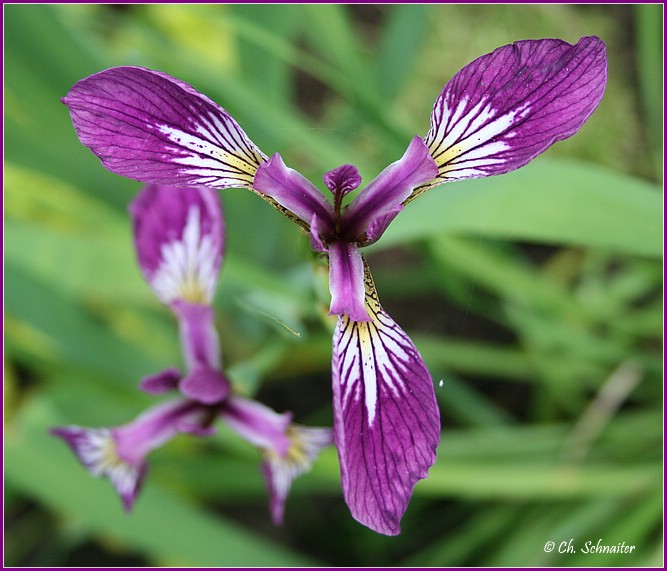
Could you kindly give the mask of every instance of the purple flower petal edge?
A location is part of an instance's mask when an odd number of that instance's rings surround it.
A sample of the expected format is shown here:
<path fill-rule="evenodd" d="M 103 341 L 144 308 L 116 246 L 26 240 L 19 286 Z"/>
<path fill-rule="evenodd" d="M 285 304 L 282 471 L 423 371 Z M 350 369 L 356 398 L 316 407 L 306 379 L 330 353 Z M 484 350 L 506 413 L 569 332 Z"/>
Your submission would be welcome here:
<path fill-rule="evenodd" d="M 131 511 L 148 469 L 146 462 L 142 460 L 135 462 L 126 462 L 118 458 L 112 429 L 104 428 L 85 428 L 74 426 L 51 428 L 50 434 L 62 438 L 70 447 L 78 459 L 89 471 L 95 477 L 108 477 L 121 500 L 125 511 Z"/>
<path fill-rule="evenodd" d="M 166 74 L 140 67 L 125 66 L 108 69 L 85 78 L 74 85 L 63 101 L 68 108 L 79 140 L 99 157 L 105 167 L 115 173 L 144 182 L 180 186 L 243 187 L 250 188 L 257 168 L 266 157 L 252 142 L 236 122 L 225 110 L 187 84 Z"/>
<path fill-rule="evenodd" d="M 331 296 L 330 315 L 340 315 L 344 314 L 354 321 L 370 321 L 365 304 L 364 275 L 364 263 L 363 258 L 356 245 L 339 240 L 331 244 L 328 249 L 329 259 L 329 284 Z"/>
<path fill-rule="evenodd" d="M 429 467 L 435 462 L 440 433 L 439 411 L 431 378 L 415 346 L 404 332 L 380 306 L 370 276 L 366 273 L 367 305 L 373 318 L 373 322 L 353 322 L 346 316 L 339 317 L 333 340 L 334 433 L 341 467 L 341 480 L 344 496 L 354 518 L 364 525 L 382 534 L 393 535 L 400 533 L 400 521 L 407 507 L 416 483 L 427 476 Z"/>
<path fill-rule="evenodd" d="M 575 46 L 558 39 L 526 40 L 501 47 L 467 65 L 449 81 L 437 99 L 431 117 L 431 127 L 424 140 L 440 170 L 437 179 L 418 190 L 416 195 L 428 188 L 447 181 L 503 174 L 525 165 L 555 142 L 566 138 L 577 132 L 595 109 L 603 96 L 607 77 L 605 44 L 598 37 L 583 37 Z"/>
<path fill-rule="evenodd" d="M 293 220 L 307 229 L 312 217 L 316 216 L 321 224 L 330 231 L 334 223 L 333 219 L 332 208 L 326 197 L 307 179 L 299 172 L 286 166 L 281 156 L 276 152 L 272 157 L 258 168 L 254 182 L 254 190 L 261 196 L 266 199 Z"/>
<path fill-rule="evenodd" d="M 422 139 L 415 136 L 402 157 L 388 166 L 372 181 L 365 187 L 346 209 L 342 221 L 342 233 L 352 236 L 359 236 L 366 233 L 366 244 L 376 241 L 381 235 L 400 209 L 398 208 L 417 186 L 433 180 L 438 175 L 438 169 Z M 367 232 L 372 225 L 372 232 Z"/>
<path fill-rule="evenodd" d="M 158 297 L 165 303 L 183 300 L 195 303 L 210 303 L 213 297 L 223 253 L 225 228 L 220 201 L 216 191 L 208 188 L 182 188 L 160 185 L 146 185 L 132 202 L 129 209 L 132 217 L 135 248 L 139 265 L 147 281 Z"/>

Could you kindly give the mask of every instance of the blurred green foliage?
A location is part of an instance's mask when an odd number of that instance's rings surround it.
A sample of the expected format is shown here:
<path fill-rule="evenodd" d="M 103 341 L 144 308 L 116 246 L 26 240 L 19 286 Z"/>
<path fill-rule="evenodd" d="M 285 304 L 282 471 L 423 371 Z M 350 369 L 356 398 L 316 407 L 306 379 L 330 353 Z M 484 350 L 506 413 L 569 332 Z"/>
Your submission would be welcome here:
<path fill-rule="evenodd" d="M 5 5 L 5 462 L 6 564 L 33 566 L 306 566 L 662 566 L 662 185 L 661 5 Z M 582 131 L 514 174 L 442 186 L 409 206 L 368 254 L 384 306 L 413 337 L 431 369 L 443 414 L 443 439 L 430 477 L 418 485 L 398 538 L 380 537 L 352 521 L 341 496 L 336 451 L 329 449 L 294 487 L 284 528 L 271 527 L 256 452 L 226 432 L 204 441 L 183 436 L 153 454 L 147 484 L 132 515 L 125 515 L 108 482 L 91 478 L 60 441 L 46 435 L 52 425 L 108 426 L 129 421 L 153 400 L 135 389 L 140 376 L 180 363 L 175 323 L 146 287 L 135 264 L 126 207 L 140 185 L 107 172 L 78 141 L 60 99 L 77 80 L 112 65 L 140 65 L 164 71 L 191 83 L 226 108 L 265 153 L 276 152 L 313 180 L 342 163 L 355 162 L 366 181 L 401 154 L 412 135 L 426 133 L 432 103 L 446 81 L 471 59 L 518 39 L 558 36 L 571 42 L 592 33 L 605 39 L 609 52 L 609 84 L 602 103 Z M 323 317 L 322 272 L 313 266 L 304 236 L 263 202 L 243 190 L 222 192 L 228 223 L 228 253 L 216 299 L 223 354 L 234 383 L 280 410 L 293 410 L 301 423 L 330 423 L 330 323 Z M 600 540 L 637 546 L 629 556 L 544 553 L 545 542 Z"/>

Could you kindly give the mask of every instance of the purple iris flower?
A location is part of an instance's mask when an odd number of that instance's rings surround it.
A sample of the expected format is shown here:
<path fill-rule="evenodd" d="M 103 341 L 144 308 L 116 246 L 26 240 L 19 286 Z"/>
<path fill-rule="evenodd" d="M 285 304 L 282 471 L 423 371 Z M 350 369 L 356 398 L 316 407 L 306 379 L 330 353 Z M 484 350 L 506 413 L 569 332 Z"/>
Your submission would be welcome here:
<path fill-rule="evenodd" d="M 110 171 L 148 183 L 215 188 L 244 187 L 253 191 L 308 232 L 312 249 L 328 257 L 331 298 L 330 313 L 339 316 L 333 339 L 334 432 L 339 456 L 344 496 L 356 520 L 383 534 L 399 534 L 401 519 L 417 481 L 425 477 L 434 460 L 440 433 L 440 420 L 432 380 L 419 353 L 404 331 L 382 309 L 367 265 L 359 248 L 376 242 L 404 206 L 430 188 L 451 181 L 502 174 L 525 165 L 555 142 L 573 135 L 594 111 L 604 93 L 607 71 L 605 45 L 598 37 L 583 37 L 575 46 L 558 39 L 526 40 L 499 48 L 467 65 L 450 80 L 435 101 L 426 137 L 414 136 L 403 156 L 387 167 L 350 201 L 345 196 L 360 185 L 361 179 L 355 166 L 345 164 L 323 175 L 332 200 L 298 172 L 286 166 L 278 152 L 268 158 L 225 110 L 190 86 L 163 73 L 137 67 L 115 67 L 82 79 L 64 99 L 81 142 L 90 148 Z"/>
<path fill-rule="evenodd" d="M 150 408 L 126 425 L 109 428 L 85 428 L 74 426 L 54 428 L 51 433 L 64 439 L 84 466 L 94 475 L 109 477 L 128 512 L 132 507 L 147 471 L 146 455 L 182 432 L 205 437 L 215 433 L 213 424 L 219 417 L 235 432 L 263 452 L 263 470 L 269 495 L 270 512 L 275 523 L 282 523 L 285 503 L 293 479 L 309 470 L 320 449 L 333 443 L 332 429 L 302 426 L 292 422 L 292 413 L 280 414 L 261 403 L 234 393 L 229 381 L 222 371 L 217 332 L 214 327 L 212 301 L 223 253 L 224 223 L 217 192 L 206 188 L 176 188 L 150 184 L 136 198 L 129 209 L 133 218 L 136 252 L 141 270 L 156 295 L 171 308 L 178 320 L 187 373 L 183 375 L 174 367 L 142 379 L 140 387 L 151 394 L 160 394 L 173 390 L 180 390 L 180 396 Z"/>

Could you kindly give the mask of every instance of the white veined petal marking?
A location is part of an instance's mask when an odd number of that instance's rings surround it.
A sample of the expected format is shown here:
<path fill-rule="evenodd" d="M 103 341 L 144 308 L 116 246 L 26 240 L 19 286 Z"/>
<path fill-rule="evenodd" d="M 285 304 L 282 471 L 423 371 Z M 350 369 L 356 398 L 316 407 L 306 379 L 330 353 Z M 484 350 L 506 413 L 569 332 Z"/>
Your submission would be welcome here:
<path fill-rule="evenodd" d="M 105 476 L 109 478 L 120 495 L 125 496 L 132 494 L 135 488 L 140 475 L 140 468 L 122 460 L 118 455 L 115 441 L 111 429 L 85 429 L 82 434 L 77 446 L 77 453 L 82 463 L 88 468 L 92 475 L 99 477 Z"/>
<path fill-rule="evenodd" d="M 356 402 L 363 396 L 368 427 L 372 427 L 376 417 L 379 395 L 391 393 L 395 397 L 400 397 L 402 393 L 410 392 L 405 380 L 409 375 L 410 362 L 414 361 L 416 354 L 411 342 L 407 336 L 381 307 L 370 274 L 365 265 L 366 306 L 373 322 L 354 322 L 346 316 L 341 317 L 341 333 L 338 346 L 341 355 L 339 375 L 343 406 L 352 399 Z"/>
<path fill-rule="evenodd" d="M 286 455 L 281 455 L 276 451 L 268 448 L 264 450 L 264 454 L 272 469 L 272 479 L 277 497 L 287 498 L 292 481 L 309 470 L 321 449 L 331 444 L 333 440 L 331 430 L 327 428 L 309 427 L 293 424 L 288 427 L 286 435 L 290 442 Z"/>
<path fill-rule="evenodd" d="M 201 123 L 196 126 L 197 135 L 163 123 L 157 126 L 157 130 L 176 146 L 173 150 L 180 156 L 170 156 L 169 161 L 184 166 L 183 173 L 201 177 L 192 181 L 192 184 L 205 184 L 224 187 L 229 186 L 251 187 L 258 167 L 265 158 L 254 146 L 243 133 L 237 131 L 233 125 L 228 125 L 216 116 L 200 117 Z M 184 150 L 191 151 L 182 155 Z"/>
<path fill-rule="evenodd" d="M 503 151 L 512 148 L 505 139 L 509 139 L 515 134 L 510 130 L 517 122 L 525 117 L 530 110 L 529 104 L 525 104 L 508 112 L 501 114 L 491 106 L 490 102 L 482 100 L 464 113 L 464 109 L 469 105 L 469 99 L 462 99 L 454 109 L 450 109 L 445 100 L 435 107 L 432 117 L 431 127 L 425 138 L 425 142 L 432 156 L 439 168 L 438 178 L 448 178 L 448 173 L 454 173 L 454 178 L 469 178 L 486 174 L 480 167 L 503 163 L 504 159 L 494 156 Z"/>
<path fill-rule="evenodd" d="M 181 238 L 168 243 L 161 246 L 161 263 L 151 280 L 154 291 L 163 302 L 170 303 L 178 299 L 194 303 L 207 304 L 212 301 L 215 287 L 219 256 L 213 236 L 207 234 L 202 236 L 200 211 L 198 206 L 194 205 L 188 211 L 187 220 Z"/>

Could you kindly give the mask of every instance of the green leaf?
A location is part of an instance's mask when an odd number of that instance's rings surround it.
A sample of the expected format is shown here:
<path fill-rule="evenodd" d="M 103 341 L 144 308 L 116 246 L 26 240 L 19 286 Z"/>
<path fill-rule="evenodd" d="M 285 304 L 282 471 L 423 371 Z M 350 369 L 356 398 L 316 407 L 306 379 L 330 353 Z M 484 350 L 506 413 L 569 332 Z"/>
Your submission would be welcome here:
<path fill-rule="evenodd" d="M 400 91 L 415 68 L 415 63 L 426 32 L 429 7 L 421 4 L 400 4 L 391 7 L 387 12 L 386 19 L 381 32 L 377 68 L 377 80 L 379 91 L 388 104 Z"/>
<path fill-rule="evenodd" d="M 663 76 L 662 27 L 664 6 L 657 4 L 643 4 L 634 6 L 635 24 L 635 30 L 638 50 L 636 63 L 639 76 L 640 93 L 650 143 L 655 156 L 656 172 L 659 180 L 662 176 L 661 162 L 662 156 L 663 118 L 662 90 Z"/>

